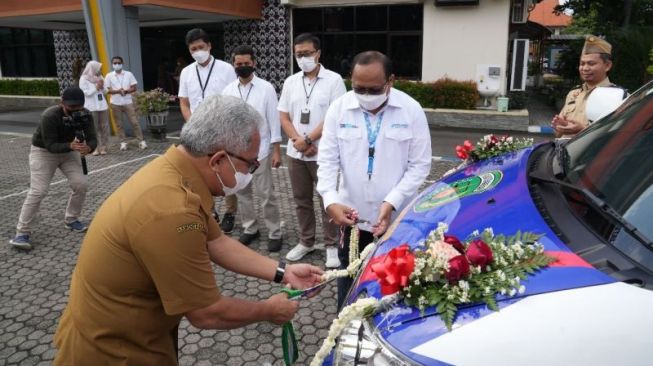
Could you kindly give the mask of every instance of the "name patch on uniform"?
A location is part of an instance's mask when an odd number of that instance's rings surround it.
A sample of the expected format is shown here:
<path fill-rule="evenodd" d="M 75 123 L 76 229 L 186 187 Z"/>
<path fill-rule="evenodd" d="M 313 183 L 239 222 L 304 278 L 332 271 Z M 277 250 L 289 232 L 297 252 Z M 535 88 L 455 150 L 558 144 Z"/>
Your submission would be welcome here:
<path fill-rule="evenodd" d="M 176 230 L 179 233 L 183 233 L 189 231 L 204 231 L 205 227 L 204 224 L 200 223 L 188 223 L 190 224 L 185 224 L 177 227 Z"/>
<path fill-rule="evenodd" d="M 408 128 L 409 126 L 408 124 L 402 123 L 393 123 L 392 125 L 391 123 L 391 128 Z"/>
<path fill-rule="evenodd" d="M 341 128 L 358 128 L 358 126 L 354 124 L 348 123 L 340 123 L 339 126 Z"/>

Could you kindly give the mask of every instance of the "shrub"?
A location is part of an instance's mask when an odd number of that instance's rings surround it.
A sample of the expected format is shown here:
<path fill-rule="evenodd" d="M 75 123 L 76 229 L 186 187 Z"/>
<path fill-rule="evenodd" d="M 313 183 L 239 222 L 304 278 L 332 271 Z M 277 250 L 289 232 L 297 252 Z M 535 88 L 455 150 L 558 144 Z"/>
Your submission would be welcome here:
<path fill-rule="evenodd" d="M 461 109 L 474 109 L 479 96 L 477 89 L 476 83 L 472 81 L 458 81 L 447 78 L 443 78 L 433 82 L 424 83 L 419 81 L 395 80 L 394 84 L 394 88 L 402 91 L 414 98 L 424 108 L 438 108 Z M 346 89 L 351 91 L 351 80 L 345 80 Z"/>
<path fill-rule="evenodd" d="M 517 109 L 522 109 L 526 108 L 526 106 L 528 99 L 528 95 L 523 91 L 512 91 L 508 93 L 509 103 L 509 108 L 510 110 Z"/>
<path fill-rule="evenodd" d="M 164 91 L 160 88 L 156 88 L 149 91 L 143 92 L 139 92 L 135 93 L 134 98 L 137 111 L 140 115 L 147 115 L 151 113 L 162 112 L 168 110 L 168 103 L 170 99 L 170 95 Z"/>
<path fill-rule="evenodd" d="M 18 95 L 41 96 L 60 96 L 59 88 L 58 80 L 44 79 L 26 80 L 22 79 L 0 79 L 0 94 L 5 95 Z"/>

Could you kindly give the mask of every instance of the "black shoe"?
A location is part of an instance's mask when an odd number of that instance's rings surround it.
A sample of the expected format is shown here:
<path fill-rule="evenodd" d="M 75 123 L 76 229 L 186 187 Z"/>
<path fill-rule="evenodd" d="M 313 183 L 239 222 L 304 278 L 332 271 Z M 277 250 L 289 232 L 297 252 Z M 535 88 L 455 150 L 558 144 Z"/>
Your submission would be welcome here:
<path fill-rule="evenodd" d="M 252 234 L 246 233 L 242 233 L 239 238 L 239 241 L 245 245 L 248 246 L 256 239 L 260 236 L 260 234 L 258 230 L 256 233 Z"/>
<path fill-rule="evenodd" d="M 280 239 L 269 239 L 268 246 L 268 251 L 273 252 L 278 252 L 281 250 L 282 244 L 282 238 L 278 238 Z"/>
<path fill-rule="evenodd" d="M 232 233 L 234 228 L 235 221 L 235 217 L 233 214 L 229 213 L 225 213 L 220 223 L 220 227 L 223 233 L 228 234 Z"/>

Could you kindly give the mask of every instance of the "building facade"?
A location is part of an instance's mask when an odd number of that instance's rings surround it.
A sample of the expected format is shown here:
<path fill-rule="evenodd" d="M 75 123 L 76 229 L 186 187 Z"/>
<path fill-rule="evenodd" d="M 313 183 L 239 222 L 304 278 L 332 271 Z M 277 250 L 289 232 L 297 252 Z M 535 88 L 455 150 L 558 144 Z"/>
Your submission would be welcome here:
<path fill-rule="evenodd" d="M 511 23 L 525 22 L 535 0 L 399 0 L 389 1 L 367 0 L 278 0 L 222 1 L 196 0 L 181 2 L 166 0 L 61 0 L 55 6 L 44 0 L 25 2 L 9 0 L 0 4 L 0 69 L 2 77 L 57 77 L 62 88 L 75 82 L 75 70 L 92 58 L 100 60 L 104 57 L 107 69 L 111 55 L 119 54 L 126 58 L 127 67 L 135 74 L 144 88 L 162 87 L 175 94 L 174 74 L 178 64 L 192 62 L 182 38 L 188 29 L 198 26 L 208 30 L 212 38 L 214 56 L 225 59 L 238 44 L 249 44 L 258 52 L 258 75 L 269 80 L 279 89 L 287 76 L 296 71 L 291 48 L 293 36 L 307 31 L 316 34 L 322 41 L 322 63 L 347 78 L 353 57 L 358 52 L 372 49 L 386 53 L 393 59 L 396 77 L 430 82 L 444 77 L 460 80 L 483 80 L 478 71 L 489 65 L 493 67 L 493 77 L 497 76 L 498 94 L 505 94 L 509 89 L 509 80 L 515 67 L 512 46 L 516 34 L 510 34 Z M 25 54 L 25 45 L 29 45 L 29 54 Z"/>

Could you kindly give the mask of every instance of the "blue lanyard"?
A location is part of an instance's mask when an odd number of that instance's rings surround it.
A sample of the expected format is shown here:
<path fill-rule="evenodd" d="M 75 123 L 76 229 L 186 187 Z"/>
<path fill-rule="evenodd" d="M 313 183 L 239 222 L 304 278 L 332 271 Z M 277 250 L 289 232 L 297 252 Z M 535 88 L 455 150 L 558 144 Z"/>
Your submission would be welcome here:
<path fill-rule="evenodd" d="M 370 122 L 368 113 L 364 112 L 363 113 L 366 125 L 368 138 L 368 144 L 369 148 L 368 153 L 368 169 L 367 167 L 368 180 L 371 180 L 371 177 L 373 169 L 375 152 L 375 145 L 382 122 L 384 114 L 384 111 L 378 115 L 377 122 L 375 130 L 372 130 L 371 122 Z"/>

